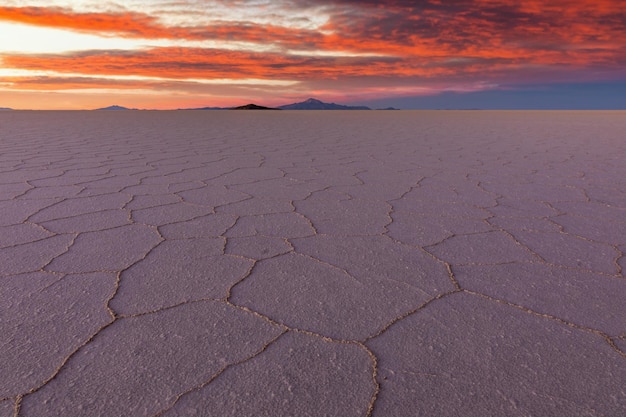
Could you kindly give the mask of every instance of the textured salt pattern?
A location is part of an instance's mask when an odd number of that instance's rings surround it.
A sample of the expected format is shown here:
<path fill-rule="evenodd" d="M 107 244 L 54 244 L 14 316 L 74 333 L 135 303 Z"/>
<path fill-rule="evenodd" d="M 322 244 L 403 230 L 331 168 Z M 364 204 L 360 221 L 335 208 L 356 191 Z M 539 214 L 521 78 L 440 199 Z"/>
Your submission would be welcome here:
<path fill-rule="evenodd" d="M 508 415 L 622 416 L 626 406 L 626 283 L 623 270 L 626 266 L 626 113 L 622 112 L 243 112 L 16 112 L 0 113 L 0 416 L 323 416 L 469 416 Z"/>

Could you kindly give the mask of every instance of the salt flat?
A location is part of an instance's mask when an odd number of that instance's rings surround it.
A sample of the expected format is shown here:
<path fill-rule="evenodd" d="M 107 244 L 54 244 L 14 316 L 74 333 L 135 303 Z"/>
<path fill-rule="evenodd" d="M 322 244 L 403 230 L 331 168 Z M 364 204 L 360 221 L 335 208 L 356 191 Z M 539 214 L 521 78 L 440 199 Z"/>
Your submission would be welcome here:
<path fill-rule="evenodd" d="M 0 417 L 14 416 L 623 416 L 626 409 L 626 132 L 626 112 L 357 111 L 353 112 L 13 112 L 0 113 Z"/>

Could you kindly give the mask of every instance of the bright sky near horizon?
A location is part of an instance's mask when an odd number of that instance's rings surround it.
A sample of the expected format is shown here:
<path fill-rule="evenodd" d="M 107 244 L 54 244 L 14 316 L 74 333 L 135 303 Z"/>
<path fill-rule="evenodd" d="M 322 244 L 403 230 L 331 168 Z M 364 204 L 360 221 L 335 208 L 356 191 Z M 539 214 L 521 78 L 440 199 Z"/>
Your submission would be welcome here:
<path fill-rule="evenodd" d="M 132 0 L 106 1 L 84 0 L 1 0 L 0 5 L 0 107 L 48 109 L 86 109 L 116 104 L 132 107 L 165 109 L 170 108 L 237 105 L 252 102 L 275 106 L 314 97 L 329 101 L 367 104 L 373 100 L 414 97 L 452 91 L 469 92 L 522 88 L 526 85 L 568 83 L 626 83 L 626 9 L 622 0 L 399 0 L 384 1 L 362 0 Z"/>

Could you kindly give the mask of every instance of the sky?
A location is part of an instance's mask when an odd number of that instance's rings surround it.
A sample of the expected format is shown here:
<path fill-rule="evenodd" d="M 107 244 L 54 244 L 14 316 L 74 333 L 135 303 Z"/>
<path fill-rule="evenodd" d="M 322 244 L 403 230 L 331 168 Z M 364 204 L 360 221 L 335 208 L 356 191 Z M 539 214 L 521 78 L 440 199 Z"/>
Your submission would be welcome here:
<path fill-rule="evenodd" d="M 622 0 L 360 0 L 117 0 L 0 0 L 0 106 L 21 109 L 91 109 L 115 104 L 135 108 L 168 109 L 213 106 L 234 106 L 252 102 L 272 106 L 301 101 L 313 97 L 330 102 L 404 108 L 626 108 L 626 9 Z"/>

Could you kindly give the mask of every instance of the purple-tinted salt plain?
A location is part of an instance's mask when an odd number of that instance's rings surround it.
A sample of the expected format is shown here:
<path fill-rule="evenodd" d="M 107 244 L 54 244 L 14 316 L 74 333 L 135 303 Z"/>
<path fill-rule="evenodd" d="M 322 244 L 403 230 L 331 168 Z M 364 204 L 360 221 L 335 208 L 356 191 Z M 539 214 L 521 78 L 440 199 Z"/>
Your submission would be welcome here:
<path fill-rule="evenodd" d="M 0 416 L 379 416 L 623 416 L 626 409 L 626 162 L 626 112 L 395 111 L 347 112 L 13 112 L 0 115 Z"/>

